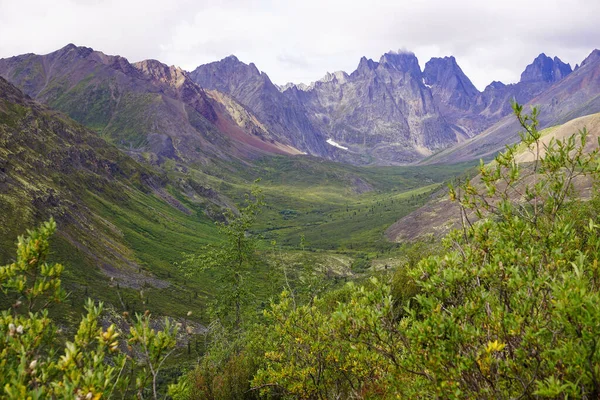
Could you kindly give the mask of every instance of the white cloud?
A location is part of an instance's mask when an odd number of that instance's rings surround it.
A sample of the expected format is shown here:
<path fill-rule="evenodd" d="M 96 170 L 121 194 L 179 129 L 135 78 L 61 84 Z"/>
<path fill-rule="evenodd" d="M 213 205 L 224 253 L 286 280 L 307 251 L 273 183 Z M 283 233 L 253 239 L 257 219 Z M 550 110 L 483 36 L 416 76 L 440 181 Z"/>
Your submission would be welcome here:
<path fill-rule="evenodd" d="M 370 1 L 312 0 L 295 1 L 199 0 L 158 1 L 154 0 L 57 0 L 50 2 L 39 0 L 0 0 L 0 58 L 28 52 L 48 53 L 70 42 L 95 48 L 109 54 L 121 54 L 132 61 L 153 58 L 188 69 L 233 54 L 245 62 L 253 62 L 276 83 L 314 81 L 329 71 L 355 69 L 361 56 L 377 59 L 385 51 L 403 49 L 415 52 L 422 67 L 431 56 L 454 55 L 465 72 L 481 90 L 493 80 L 515 82 L 527 64 L 541 52 L 559 57 L 573 66 L 599 45 L 600 25 L 595 21 L 600 12 L 600 0 L 530 0 L 477 1 L 473 0 Z"/>

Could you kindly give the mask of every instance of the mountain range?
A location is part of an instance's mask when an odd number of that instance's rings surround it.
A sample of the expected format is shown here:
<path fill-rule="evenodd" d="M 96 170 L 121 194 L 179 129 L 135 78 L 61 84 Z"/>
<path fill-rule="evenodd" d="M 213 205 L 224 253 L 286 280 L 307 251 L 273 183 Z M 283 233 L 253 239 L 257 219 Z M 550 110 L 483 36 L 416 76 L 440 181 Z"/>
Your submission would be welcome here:
<path fill-rule="evenodd" d="M 69 115 L 137 158 L 159 164 L 169 159 L 186 163 L 209 165 L 215 160 L 252 160 L 268 154 L 306 154 L 356 164 L 387 165 L 423 162 L 454 162 L 476 157 L 483 153 L 469 149 L 482 147 L 492 152 L 498 150 L 496 146 L 482 142 L 478 137 L 499 136 L 494 133 L 504 126 L 503 118 L 511 113 L 510 101 L 514 99 L 520 103 L 549 102 L 543 123 L 551 123 L 565 118 L 600 111 L 600 104 L 592 99 L 600 92 L 594 77 L 598 74 L 597 49 L 574 71 L 557 57 L 551 58 L 542 53 L 524 70 L 518 83 L 507 85 L 494 81 L 480 93 L 463 72 L 454 57 L 432 58 L 421 68 L 415 54 L 407 52 L 388 52 L 375 61 L 362 57 L 355 71 L 327 73 L 324 78 L 309 85 L 276 85 L 252 63 L 246 65 L 234 56 L 200 66 L 190 72 L 152 60 L 131 63 L 125 58 L 70 44 L 48 55 L 27 54 L 0 60 L 0 74 L 29 96 Z M 585 95 L 580 90 L 583 81 L 595 83 L 585 86 Z M 465 148 L 464 152 L 447 153 L 452 148 Z M 515 139 L 509 135 L 498 142 Z M 454 155 L 437 157 L 437 153 Z"/>

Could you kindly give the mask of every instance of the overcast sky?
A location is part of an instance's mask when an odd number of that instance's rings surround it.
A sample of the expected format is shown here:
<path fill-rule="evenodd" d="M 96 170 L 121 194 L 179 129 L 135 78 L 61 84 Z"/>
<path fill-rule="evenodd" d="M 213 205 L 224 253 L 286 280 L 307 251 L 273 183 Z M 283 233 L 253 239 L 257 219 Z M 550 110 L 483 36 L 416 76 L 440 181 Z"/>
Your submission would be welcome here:
<path fill-rule="evenodd" d="M 0 0 L 0 58 L 31 52 L 45 54 L 71 43 L 96 49 L 108 54 L 119 54 L 133 62 L 151 58 L 190 70 L 201 64 L 217 60 L 233 54 L 246 63 L 253 62 L 276 83 L 315 81 L 329 71 L 343 70 L 350 72 L 356 69 L 361 55 L 376 60 L 388 50 L 412 50 L 419 59 L 421 67 L 432 57 L 454 55 L 463 70 L 480 90 L 493 80 L 516 82 L 524 68 L 541 52 L 559 57 L 573 67 L 600 45 L 600 0 L 380 0 L 298 0 L 294 1 L 210 0 Z"/>

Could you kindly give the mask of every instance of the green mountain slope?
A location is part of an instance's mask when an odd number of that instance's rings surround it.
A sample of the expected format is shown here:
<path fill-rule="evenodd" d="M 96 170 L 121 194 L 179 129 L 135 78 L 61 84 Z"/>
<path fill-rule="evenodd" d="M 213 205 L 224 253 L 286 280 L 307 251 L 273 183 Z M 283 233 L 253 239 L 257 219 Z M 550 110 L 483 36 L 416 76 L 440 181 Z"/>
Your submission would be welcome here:
<path fill-rule="evenodd" d="M 56 259 L 67 264 L 67 284 L 75 297 L 84 293 L 118 304 L 120 294 L 128 301 L 142 303 L 135 299 L 138 290 L 145 287 L 149 293 L 161 293 L 161 301 L 155 305 L 157 311 L 177 315 L 188 310 L 181 303 L 181 295 L 194 293 L 202 289 L 202 284 L 185 281 L 174 274 L 171 263 L 179 258 L 181 251 L 192 251 L 202 244 L 215 241 L 215 226 L 203 211 L 204 207 L 193 203 L 183 204 L 168 192 L 176 193 L 167 183 L 166 178 L 141 165 L 85 128 L 59 113 L 49 110 L 27 98 L 18 90 L 0 78 L 0 208 L 0 264 L 9 261 L 14 254 L 14 242 L 17 235 L 51 217 L 57 220 L 59 229 L 54 246 Z"/>

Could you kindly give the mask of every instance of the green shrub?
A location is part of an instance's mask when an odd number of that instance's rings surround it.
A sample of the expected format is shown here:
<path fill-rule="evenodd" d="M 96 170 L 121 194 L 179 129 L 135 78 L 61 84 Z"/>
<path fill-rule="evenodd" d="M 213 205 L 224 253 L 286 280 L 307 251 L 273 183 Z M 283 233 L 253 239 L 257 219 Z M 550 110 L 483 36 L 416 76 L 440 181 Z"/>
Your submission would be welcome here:
<path fill-rule="evenodd" d="M 0 268 L 0 291 L 10 299 L 11 307 L 0 312 L 0 385 L 2 389 L 2 398 L 15 399 L 33 399 L 46 398 L 59 399 L 142 398 L 146 397 L 158 398 L 156 382 L 163 362 L 175 346 L 176 329 L 166 321 L 164 331 L 156 331 L 150 327 L 150 314 L 138 315 L 132 320 L 127 343 L 131 351 L 126 354 L 120 350 L 120 334 L 114 324 L 105 329 L 100 326 L 99 317 L 103 308 L 102 302 L 96 305 L 89 299 L 86 304 L 86 312 L 74 337 L 63 345 L 59 344 L 56 324 L 48 317 L 48 307 L 65 299 L 65 293 L 61 286 L 62 265 L 47 263 L 50 246 L 48 241 L 56 228 L 54 221 L 50 221 L 18 238 L 16 262 Z"/>

